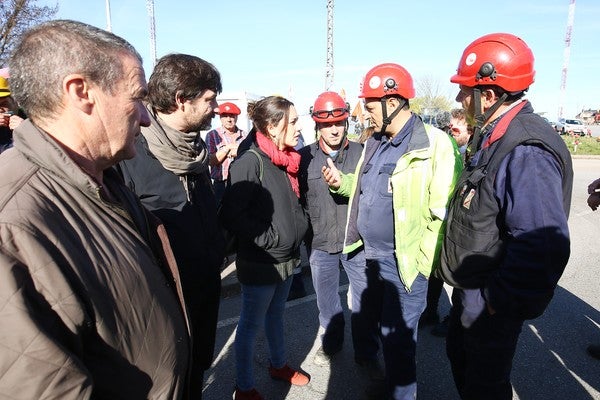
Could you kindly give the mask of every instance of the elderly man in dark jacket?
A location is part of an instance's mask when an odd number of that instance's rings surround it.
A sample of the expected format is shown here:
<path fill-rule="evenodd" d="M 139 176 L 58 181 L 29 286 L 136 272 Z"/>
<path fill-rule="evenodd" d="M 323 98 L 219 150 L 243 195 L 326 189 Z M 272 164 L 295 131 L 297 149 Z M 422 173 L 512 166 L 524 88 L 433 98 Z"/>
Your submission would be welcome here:
<path fill-rule="evenodd" d="M 170 54 L 160 59 L 149 80 L 147 111 L 150 115 L 150 126 L 143 128 L 136 144 L 138 156 L 120 164 L 125 182 L 140 198 L 143 204 L 163 221 L 167 230 L 181 275 L 184 295 L 189 308 L 194 342 L 191 384 L 191 394 L 194 399 L 201 399 L 204 371 L 210 367 L 213 358 L 220 293 L 220 269 L 224 256 L 224 242 L 217 222 L 216 205 L 208 169 L 209 153 L 199 133 L 209 125 L 217 107 L 216 96 L 221 90 L 220 75 L 213 65 L 195 56 L 182 54 Z"/>
<path fill-rule="evenodd" d="M 134 137 L 151 122 L 142 101 L 147 89 L 140 56 L 130 44 L 109 32 L 77 22 L 58 20 L 39 25 L 23 35 L 10 61 L 12 92 L 30 117 L 14 130 L 14 147 L 0 157 L 0 298 L 0 397 L 15 399 L 59 398 L 64 399 L 182 399 L 186 392 L 185 385 L 189 374 L 190 343 L 178 273 L 168 243 L 161 240 L 152 218 L 111 168 L 117 162 L 135 155 Z"/>

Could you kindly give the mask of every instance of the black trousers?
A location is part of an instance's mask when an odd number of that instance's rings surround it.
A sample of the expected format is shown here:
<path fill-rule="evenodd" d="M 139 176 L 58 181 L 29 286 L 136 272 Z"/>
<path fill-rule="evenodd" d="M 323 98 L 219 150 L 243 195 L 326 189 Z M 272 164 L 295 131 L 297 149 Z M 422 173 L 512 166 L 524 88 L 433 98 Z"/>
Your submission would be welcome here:
<path fill-rule="evenodd" d="M 460 320 L 461 313 L 463 308 L 459 289 L 454 289 L 452 300 L 453 305 L 450 314 L 448 334 L 446 340 L 446 351 L 451 364 L 454 381 L 462 400 L 486 399 L 491 400 L 512 400 L 512 386 L 510 380 L 513 359 L 524 320 L 496 313 L 492 316 L 485 308 L 482 313 L 469 328 L 464 328 Z"/>

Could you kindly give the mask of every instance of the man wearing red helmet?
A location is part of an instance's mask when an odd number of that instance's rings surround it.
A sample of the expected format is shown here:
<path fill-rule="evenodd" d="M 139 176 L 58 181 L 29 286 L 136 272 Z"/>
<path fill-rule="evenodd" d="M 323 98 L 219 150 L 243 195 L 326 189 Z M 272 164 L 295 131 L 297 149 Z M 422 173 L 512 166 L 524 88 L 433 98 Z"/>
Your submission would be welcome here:
<path fill-rule="evenodd" d="M 443 244 L 439 274 L 446 282 L 455 287 L 447 337 L 447 353 L 450 360 L 456 386 L 463 399 L 512 399 L 510 373 L 518 339 L 524 320 L 540 317 L 547 306 L 569 258 L 570 246 L 567 220 L 570 206 L 573 175 L 570 155 L 563 141 L 543 119 L 534 113 L 531 104 L 522 97 L 534 80 L 533 53 L 523 40 L 511 34 L 499 33 L 486 35 L 472 42 L 464 51 L 457 70 L 451 81 L 461 86 L 456 100 L 461 103 L 474 127 L 469 159 L 450 204 L 445 239 Z"/>
<path fill-rule="evenodd" d="M 206 141 L 209 153 L 209 158 L 210 172 L 216 197 L 217 204 L 220 204 L 225 188 L 230 164 L 237 155 L 238 144 L 247 136 L 248 133 L 237 127 L 236 123 L 241 111 L 238 106 L 231 102 L 225 102 L 218 106 L 218 112 L 222 126 L 208 132 L 206 136 Z"/>
<path fill-rule="evenodd" d="M 363 287 L 351 293 L 361 300 L 360 321 L 378 320 L 386 371 L 386 396 L 395 399 L 414 399 L 416 395 L 416 346 L 418 321 L 426 305 L 428 278 L 437 265 L 448 200 L 462 167 L 460 156 L 453 141 L 445 132 L 423 123 L 420 118 L 409 110 L 409 99 L 414 97 L 413 81 L 408 71 L 398 64 L 388 63 L 373 67 L 365 76 L 359 97 L 363 98 L 375 132 L 367 141 L 360 161 L 354 174 L 342 174 L 329 159 L 323 170 L 324 178 L 336 193 L 349 196 L 349 210 L 343 251 L 348 254 L 363 248 L 367 261 Z"/>
<path fill-rule="evenodd" d="M 341 263 L 346 271 L 350 282 L 350 291 L 355 290 L 355 279 L 363 279 L 365 266 L 364 252 L 360 251 L 348 255 L 342 254 L 345 224 L 348 206 L 348 198 L 331 192 L 320 174 L 329 157 L 337 169 L 345 173 L 354 172 L 362 151 L 362 146 L 358 143 L 349 141 L 346 136 L 348 126 L 349 106 L 339 94 L 329 91 L 320 94 L 315 101 L 310 113 L 315 123 L 317 142 L 301 149 L 300 180 L 301 199 L 309 214 L 312 232 L 308 241 L 310 250 L 310 264 L 313 282 L 317 298 L 320 325 L 324 332 L 322 336 L 322 345 L 318 350 L 314 360 L 317 365 L 326 365 L 331 357 L 342 349 L 344 337 L 344 328 L 345 322 L 339 294 L 339 268 Z M 377 362 L 378 340 L 376 334 L 376 325 L 365 331 L 356 325 L 354 316 L 360 312 L 360 297 L 352 296 L 352 335 L 356 362 L 361 365 L 374 377 L 381 376 L 381 369 Z"/>

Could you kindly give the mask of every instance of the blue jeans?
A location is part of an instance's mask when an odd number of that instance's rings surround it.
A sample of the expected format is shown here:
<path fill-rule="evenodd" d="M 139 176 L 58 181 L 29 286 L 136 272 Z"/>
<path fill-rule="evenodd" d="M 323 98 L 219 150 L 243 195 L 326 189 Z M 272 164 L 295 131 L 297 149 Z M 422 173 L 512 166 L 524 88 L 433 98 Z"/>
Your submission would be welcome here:
<path fill-rule="evenodd" d="M 242 391 L 250 390 L 255 387 L 253 372 L 253 358 L 255 339 L 259 329 L 264 324 L 265 334 L 268 344 L 271 365 L 275 368 L 282 368 L 286 363 L 283 315 L 292 280 L 292 275 L 285 281 L 269 285 L 241 285 L 242 291 L 242 306 L 235 339 L 237 386 Z"/>
<path fill-rule="evenodd" d="M 361 313 L 378 315 L 380 320 L 380 329 L 387 383 L 393 399 L 414 399 L 416 395 L 416 345 L 419 319 L 426 306 L 428 282 L 424 275 L 419 274 L 408 292 L 400 279 L 397 265 L 394 256 L 383 258 L 367 260 L 367 286 L 361 296 L 363 309 Z"/>
<path fill-rule="evenodd" d="M 325 332 L 322 338 L 322 342 L 323 350 L 328 354 L 332 354 L 340 350 L 342 346 L 344 338 L 344 328 L 345 322 L 339 294 L 340 261 L 341 257 L 341 253 L 330 254 L 324 251 L 312 248 L 309 259 L 313 284 L 317 299 L 317 305 L 319 312 L 319 323 Z"/>
<path fill-rule="evenodd" d="M 350 284 L 350 292 L 366 285 L 366 277 L 365 273 L 366 263 L 363 252 L 357 252 L 350 255 L 339 253 L 330 254 L 324 251 L 313 249 L 310 255 L 310 262 L 313 284 L 317 297 L 317 304 L 319 311 L 319 318 L 320 326 L 326 331 L 322 338 L 323 350 L 330 355 L 341 349 L 343 342 L 345 321 L 339 293 L 340 262 L 346 271 Z M 355 357 L 361 359 L 376 359 L 378 349 L 377 326 L 376 322 L 369 324 L 357 322 L 353 317 L 352 322 L 352 334 Z M 358 313 L 360 309 L 360 298 L 352 297 L 352 308 Z"/>

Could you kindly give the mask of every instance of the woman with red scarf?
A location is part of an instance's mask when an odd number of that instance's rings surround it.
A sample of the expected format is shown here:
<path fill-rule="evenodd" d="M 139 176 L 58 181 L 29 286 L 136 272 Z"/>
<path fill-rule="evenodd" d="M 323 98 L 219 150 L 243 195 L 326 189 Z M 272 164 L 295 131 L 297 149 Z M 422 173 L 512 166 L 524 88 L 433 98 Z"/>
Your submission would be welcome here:
<path fill-rule="evenodd" d="M 294 149 L 300 135 L 299 118 L 293 103 L 283 97 L 271 96 L 258 101 L 248 112 L 254 124 L 254 128 L 238 148 L 238 157 L 230 166 L 228 182 L 220 212 L 221 221 L 225 229 L 237 238 L 236 259 L 237 276 L 242 288 L 242 308 L 235 338 L 236 366 L 237 379 L 234 399 L 263 399 L 256 389 L 252 370 L 254 342 L 259 329 L 264 325 L 270 356 L 270 377 L 296 385 L 306 385 L 310 379 L 308 375 L 288 367 L 286 358 L 283 325 L 283 316 L 294 269 L 300 262 L 299 247 L 308 228 L 307 217 L 299 202 L 298 175 L 300 156 Z"/>

